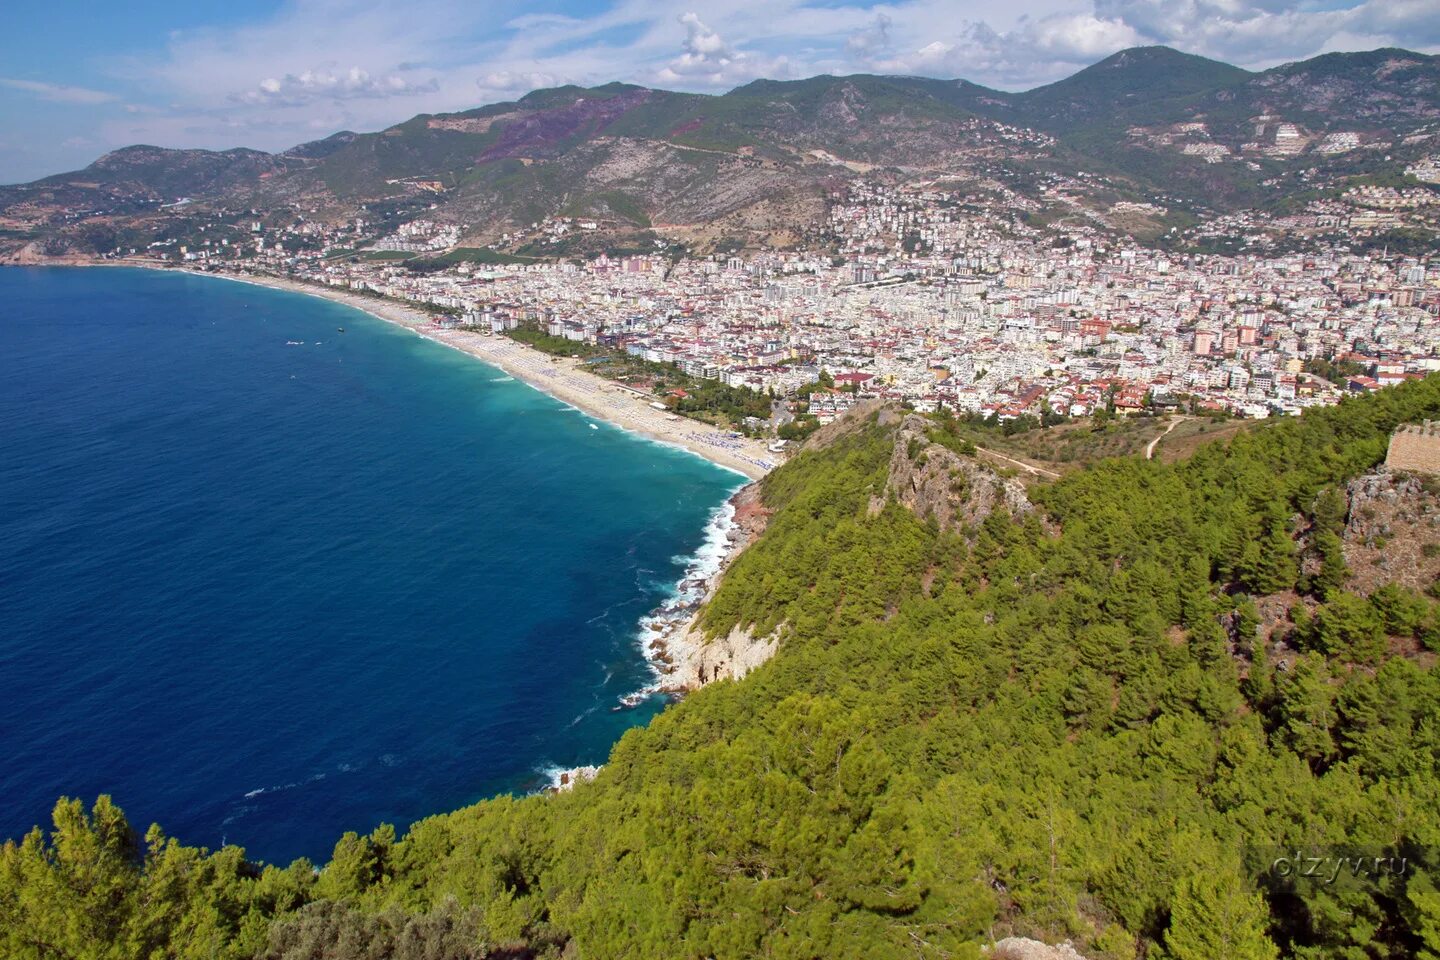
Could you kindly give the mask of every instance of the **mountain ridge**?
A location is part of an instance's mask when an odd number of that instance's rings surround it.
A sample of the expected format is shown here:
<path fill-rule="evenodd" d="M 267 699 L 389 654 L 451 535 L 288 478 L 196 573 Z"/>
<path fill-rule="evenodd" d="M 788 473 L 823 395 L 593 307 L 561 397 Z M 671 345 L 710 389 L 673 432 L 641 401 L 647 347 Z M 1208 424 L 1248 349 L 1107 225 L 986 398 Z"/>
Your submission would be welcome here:
<path fill-rule="evenodd" d="M 113 151 L 82 169 L 0 189 L 0 226 L 34 235 L 61 233 L 77 219 L 136 216 L 182 198 L 257 209 L 305 208 L 323 219 L 344 220 L 377 201 L 424 200 L 474 242 L 490 244 L 553 216 L 587 216 L 603 221 L 602 233 L 644 240 L 654 223 L 674 226 L 683 242 L 736 236 L 743 244 L 785 245 L 804 233 L 834 182 L 867 175 L 988 180 L 1023 191 L 1038 177 L 1093 171 L 1109 180 L 1102 192 L 1146 203 L 1163 195 L 1194 210 L 1232 211 L 1274 198 L 1265 185 L 1303 161 L 1327 176 L 1390 171 L 1386 151 L 1402 160 L 1422 157 L 1424 148 L 1402 142 L 1410 135 L 1430 136 L 1440 123 L 1440 57 L 1393 49 L 1331 54 L 1255 72 L 1165 47 L 1137 47 L 1118 52 L 1059 81 L 1014 94 L 960 80 L 866 74 L 752 81 L 720 95 L 678 92 L 626 83 L 537 89 L 516 99 L 448 113 L 420 114 L 372 133 L 344 131 L 273 154 L 241 148 L 213 151 L 134 146 Z M 1353 138 L 1332 151 L 1325 139 L 1338 132 Z M 1382 143 L 1391 151 L 1355 150 Z"/>

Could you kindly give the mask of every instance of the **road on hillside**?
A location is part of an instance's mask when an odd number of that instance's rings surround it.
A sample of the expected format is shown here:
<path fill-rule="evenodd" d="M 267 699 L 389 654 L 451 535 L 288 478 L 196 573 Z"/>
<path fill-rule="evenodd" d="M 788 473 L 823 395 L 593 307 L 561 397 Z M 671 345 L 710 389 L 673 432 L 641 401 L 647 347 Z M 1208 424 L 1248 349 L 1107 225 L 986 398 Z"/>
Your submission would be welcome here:
<path fill-rule="evenodd" d="M 1145 459 L 1149 460 L 1153 458 L 1155 449 L 1161 440 L 1177 427 L 1180 423 L 1193 418 L 1189 417 L 1176 417 L 1170 424 L 1166 430 L 1152 440 L 1147 446 L 1145 450 Z"/>

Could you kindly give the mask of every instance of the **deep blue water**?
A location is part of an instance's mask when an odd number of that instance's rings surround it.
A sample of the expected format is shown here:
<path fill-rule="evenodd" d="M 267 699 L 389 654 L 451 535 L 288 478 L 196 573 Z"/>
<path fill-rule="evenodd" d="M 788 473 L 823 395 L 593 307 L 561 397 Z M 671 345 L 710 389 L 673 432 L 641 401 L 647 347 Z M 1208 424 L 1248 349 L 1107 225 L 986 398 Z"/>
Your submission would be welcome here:
<path fill-rule="evenodd" d="M 602 761 L 624 728 L 649 720 L 660 704 L 613 712 L 617 699 L 650 679 L 636 642 L 637 619 L 669 595 L 714 510 L 741 479 L 691 456 L 605 426 L 471 358 L 336 303 L 224 280 L 136 269 L 0 269 L 0 839 L 47 822 L 56 797 L 112 794 L 140 830 L 154 820 L 188 844 L 238 843 L 259 859 L 324 858 L 342 831 L 411 821 L 498 793 L 536 789 L 546 767 Z"/>

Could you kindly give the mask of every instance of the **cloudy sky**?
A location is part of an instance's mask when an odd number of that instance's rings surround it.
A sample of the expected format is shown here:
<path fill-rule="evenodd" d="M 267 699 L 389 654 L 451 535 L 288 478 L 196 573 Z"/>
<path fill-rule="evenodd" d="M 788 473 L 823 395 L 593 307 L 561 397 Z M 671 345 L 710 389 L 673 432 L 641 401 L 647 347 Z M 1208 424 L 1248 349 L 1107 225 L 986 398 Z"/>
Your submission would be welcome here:
<path fill-rule="evenodd" d="M 718 92 L 755 79 L 866 72 L 965 78 L 1004 89 L 1024 89 L 1054 80 L 1124 47 L 1160 43 L 1256 69 L 1329 51 L 1395 46 L 1440 53 L 1440 3 L 1435 0 L 1127 0 L 901 0 L 881 3 L 839 0 L 407 0 L 190 0 L 184 3 L 138 0 L 117 4 L 52 0 L 8 5 L 0 38 L 0 184 L 80 167 L 111 148 L 129 144 L 280 149 L 343 129 L 374 130 L 421 112 L 463 109 L 561 83 L 596 84 L 618 79 L 675 89 Z"/>

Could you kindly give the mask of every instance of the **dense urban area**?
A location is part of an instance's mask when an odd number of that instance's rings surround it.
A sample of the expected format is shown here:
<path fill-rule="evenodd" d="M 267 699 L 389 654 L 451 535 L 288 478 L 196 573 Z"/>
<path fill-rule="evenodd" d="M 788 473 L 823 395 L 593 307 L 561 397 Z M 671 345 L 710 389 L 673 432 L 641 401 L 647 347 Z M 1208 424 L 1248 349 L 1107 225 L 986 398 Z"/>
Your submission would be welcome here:
<path fill-rule="evenodd" d="M 481 249 L 454 251 L 457 228 L 419 216 L 379 235 L 362 219 L 337 229 L 298 220 L 282 225 L 256 220 L 232 238 L 153 251 L 201 269 L 266 272 L 418 302 L 437 309 L 434 323 L 500 334 L 521 329 L 679 367 L 688 376 L 788 398 L 824 377 L 825 387 L 804 392 L 796 411 L 823 425 L 866 396 L 902 400 L 925 412 L 941 409 L 998 420 L 1164 412 L 1262 417 L 1289 414 L 1440 370 L 1440 263 L 1378 250 L 1356 253 L 1341 245 L 1296 253 L 1175 254 L 1122 241 L 1093 226 L 1030 228 L 1016 197 L 993 200 L 931 186 L 885 187 L 861 183 L 832 195 L 823 252 L 770 252 L 691 259 L 657 253 L 531 262 Z M 595 228 L 594 222 L 561 217 L 535 227 L 554 236 Z"/>

